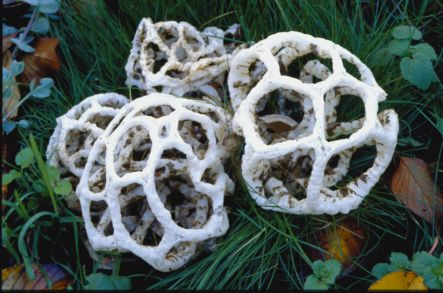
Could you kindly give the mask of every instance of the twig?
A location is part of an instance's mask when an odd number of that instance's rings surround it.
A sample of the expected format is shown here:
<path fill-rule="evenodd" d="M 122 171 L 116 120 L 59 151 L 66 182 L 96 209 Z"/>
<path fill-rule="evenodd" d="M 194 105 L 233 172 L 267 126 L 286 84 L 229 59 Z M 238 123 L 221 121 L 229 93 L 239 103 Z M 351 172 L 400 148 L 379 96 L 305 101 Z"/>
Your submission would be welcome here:
<path fill-rule="evenodd" d="M 3 124 L 11 114 L 15 111 L 28 99 L 32 96 L 31 93 L 28 93 L 23 99 L 19 99 L 21 100 L 16 104 L 14 106 L 5 116 L 3 116 L 2 120 Z"/>
<path fill-rule="evenodd" d="M 431 255 L 433 254 L 433 253 L 436 249 L 439 242 L 438 237 L 435 237 L 433 245 L 428 253 Z"/>
<path fill-rule="evenodd" d="M 20 41 L 23 41 L 26 37 L 30 30 L 35 20 L 37 13 L 38 9 L 36 8 L 34 8 L 33 13 L 24 31 L 20 36 Z M 18 47 L 17 44 L 13 51 L 11 59 L 14 60 L 18 52 Z"/>

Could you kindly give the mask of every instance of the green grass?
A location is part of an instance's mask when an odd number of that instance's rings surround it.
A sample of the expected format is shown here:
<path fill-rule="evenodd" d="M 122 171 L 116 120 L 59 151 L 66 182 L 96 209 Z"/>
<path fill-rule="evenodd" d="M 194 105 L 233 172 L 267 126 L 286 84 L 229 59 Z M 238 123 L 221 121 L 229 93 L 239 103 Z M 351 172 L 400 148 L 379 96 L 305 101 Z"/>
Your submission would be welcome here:
<path fill-rule="evenodd" d="M 228 288 L 239 289 L 302 288 L 305 277 L 311 273 L 309 266 L 314 251 L 320 251 L 316 232 L 331 227 L 348 218 L 355 220 L 366 232 L 369 239 L 361 255 L 354 260 L 355 269 L 337 281 L 337 288 L 366 287 L 375 279 L 369 273 L 375 263 L 386 261 L 390 251 L 403 251 L 410 255 L 415 251 L 430 249 L 436 234 L 435 227 L 414 216 L 395 199 L 390 191 L 388 179 L 395 167 L 398 156 L 416 156 L 436 164 L 435 185 L 442 187 L 442 134 L 437 127 L 437 121 L 443 117 L 442 84 L 433 84 L 429 91 L 423 92 L 407 83 L 401 76 L 398 59 L 385 66 L 378 64 L 374 54 L 390 41 L 390 29 L 399 24 L 414 24 L 424 33 L 424 40 L 437 47 L 442 38 L 443 24 L 437 20 L 442 17 L 437 3 L 424 1 L 418 5 L 405 1 L 350 2 L 346 1 L 184 1 L 119 1 L 68 1 L 62 5 L 60 20 L 53 22 L 52 35 L 60 40 L 59 52 L 62 60 L 62 70 L 55 76 L 56 85 L 49 99 L 27 103 L 22 114 L 32 123 L 28 131 L 20 130 L 19 144 L 28 145 L 29 132 L 35 137 L 40 154 L 45 152 L 47 142 L 55 126 L 55 118 L 63 114 L 71 107 L 90 95 L 105 92 L 117 92 L 135 98 L 143 94 L 126 86 L 124 66 L 131 47 L 131 41 L 141 17 L 151 17 L 154 21 L 171 20 L 186 21 L 200 29 L 209 26 L 227 27 L 234 23 L 241 23 L 244 42 L 257 42 L 274 32 L 294 30 L 330 39 L 352 52 L 371 68 L 378 82 L 388 94 L 387 100 L 381 104 L 381 109 L 394 108 L 399 115 L 401 125 L 399 137 L 412 137 L 424 143 L 420 147 L 405 146 L 397 148 L 395 158 L 385 175 L 359 207 L 347 215 L 327 216 L 297 216 L 266 211 L 258 207 L 247 194 L 247 190 L 236 164 L 229 166 L 237 185 L 235 194 L 225 200 L 229 211 L 230 229 L 226 235 L 218 239 L 216 251 L 202 254 L 181 269 L 167 274 L 156 272 L 142 262 L 124 255 L 114 273 L 132 276 L 133 282 L 147 289 L 215 289 Z M 38 216 L 54 210 L 51 200 L 33 191 L 32 182 L 41 177 L 38 166 L 34 164 L 16 186 L 17 194 L 2 202 L 4 212 L 2 227 L 3 251 L 7 251 L 13 262 L 58 262 L 71 273 L 75 281 L 72 287 L 81 288 L 86 275 L 96 270 L 98 265 L 89 258 L 80 239 L 82 221 L 66 207 L 62 198 L 57 197 L 58 215 L 33 222 Z M 356 161 L 351 172 L 369 167 L 371 162 L 367 156 Z M 442 74 L 441 66 L 436 66 L 437 74 Z M 439 57 L 437 64 L 441 65 L 442 59 L 441 51 Z M 31 199 L 37 202 L 32 210 Z M 239 155 L 232 162 L 238 162 Z"/>

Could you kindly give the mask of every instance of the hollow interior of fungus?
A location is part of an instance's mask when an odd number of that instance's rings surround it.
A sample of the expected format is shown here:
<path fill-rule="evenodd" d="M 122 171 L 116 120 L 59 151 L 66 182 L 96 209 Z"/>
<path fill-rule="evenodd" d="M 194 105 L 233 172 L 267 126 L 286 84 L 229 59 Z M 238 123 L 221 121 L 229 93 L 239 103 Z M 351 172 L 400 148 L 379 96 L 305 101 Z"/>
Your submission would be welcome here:
<path fill-rule="evenodd" d="M 200 228 L 204 226 L 213 212 L 211 206 L 211 200 L 208 196 L 197 191 L 192 181 L 187 172 L 186 164 L 181 166 L 177 165 L 168 164 L 164 167 L 168 170 L 163 171 L 169 176 L 156 176 L 155 184 L 157 192 L 162 200 L 164 199 L 165 208 L 169 211 L 174 222 L 181 227 L 186 228 Z"/>
<path fill-rule="evenodd" d="M 365 78 L 364 78 L 359 69 L 355 64 L 356 62 L 354 59 L 353 61 L 351 56 L 350 60 L 345 56 L 341 55 L 343 64 L 346 70 L 346 72 L 354 77 L 359 80 L 366 82 Z"/>
<path fill-rule="evenodd" d="M 197 52 L 198 51 L 202 48 L 204 44 L 202 40 L 198 38 L 198 36 L 195 31 L 194 33 L 185 27 L 184 31 L 183 29 L 184 38 L 184 42 L 190 47 L 193 52 Z"/>
<path fill-rule="evenodd" d="M 194 153 L 200 160 L 204 158 L 209 146 L 209 141 L 206 134 L 206 131 L 200 123 L 195 121 L 189 120 L 181 120 L 178 125 L 178 130 L 180 135 L 184 141 L 192 147 Z"/>
<path fill-rule="evenodd" d="M 258 125 L 259 134 L 264 142 L 269 145 L 292 139 L 298 139 L 312 134 L 314 124 L 315 120 L 313 111 L 308 111 L 305 114 L 305 105 L 311 104 L 310 99 L 292 90 L 281 89 L 277 89 L 265 95 L 259 101 L 256 108 L 256 125 Z M 304 119 L 305 121 L 301 123 Z"/>
<path fill-rule="evenodd" d="M 305 189 L 307 188 L 312 170 L 312 168 L 315 157 L 313 150 L 309 151 L 304 150 L 302 151 L 288 154 L 280 158 L 269 161 L 270 167 L 267 172 L 263 177 L 265 196 L 272 201 L 277 202 L 283 198 L 287 198 L 289 207 L 291 207 L 294 200 L 301 200 L 307 197 Z"/>
<path fill-rule="evenodd" d="M 104 200 L 99 201 L 91 201 L 89 209 L 90 213 L 91 221 L 100 234 L 105 235 L 103 236 L 108 236 L 113 234 L 113 228 L 111 218 L 109 214 L 108 206 Z"/>
<path fill-rule="evenodd" d="M 78 128 L 71 129 L 67 132 L 66 139 L 66 151 L 68 155 L 72 155 L 84 149 L 85 149 L 87 143 L 91 143 L 90 135 L 91 137 L 92 133 L 93 132 L 89 129 L 85 127 L 84 127 L 80 129 Z"/>
<path fill-rule="evenodd" d="M 121 209 L 122 222 L 128 232 L 136 242 L 142 245 L 157 246 L 161 240 L 164 234 L 164 228 L 156 219 L 149 206 L 142 186 L 138 184 L 131 184 L 122 188 L 121 188 L 119 197 Z M 164 201 L 164 198 L 159 198 L 163 201 Z"/>
<path fill-rule="evenodd" d="M 146 165 L 148 160 L 152 144 L 148 130 L 140 125 L 129 128 L 119 139 L 114 154 L 115 171 L 119 177 L 130 172 L 142 171 Z"/>
<path fill-rule="evenodd" d="M 177 28 L 174 26 L 167 27 L 165 26 L 160 26 L 157 31 L 159 36 L 165 45 L 171 48 L 172 44 L 173 44 L 178 41 L 179 35 Z M 143 38 L 142 41 L 144 40 Z"/>
<path fill-rule="evenodd" d="M 369 144 L 366 144 L 360 147 L 351 149 L 351 158 L 348 171 L 344 177 L 339 181 L 332 186 L 327 187 L 334 191 L 339 189 L 342 196 L 346 196 L 346 192 L 343 188 L 351 182 L 356 182 L 358 185 L 358 180 L 365 180 L 364 175 L 363 175 L 369 168 L 373 166 L 377 153 L 374 141 Z"/>
<path fill-rule="evenodd" d="M 325 107 L 329 107 L 331 110 L 325 109 L 326 119 L 326 139 L 329 141 L 348 138 L 354 133 L 360 129 L 363 125 L 365 114 L 365 107 L 362 99 L 357 92 L 347 87 L 335 87 L 326 93 Z M 327 97 L 328 95 L 336 101 L 327 101 Z"/>
<path fill-rule="evenodd" d="M 144 48 L 146 56 L 146 60 L 149 70 L 155 73 L 159 72 L 163 66 L 167 63 L 168 59 L 166 53 L 161 50 L 157 44 L 150 42 Z"/>
<path fill-rule="evenodd" d="M 88 123 L 89 122 L 104 130 L 109 124 L 114 117 L 113 115 L 103 115 L 99 113 L 95 114 L 97 115 L 94 115 L 88 119 Z"/>

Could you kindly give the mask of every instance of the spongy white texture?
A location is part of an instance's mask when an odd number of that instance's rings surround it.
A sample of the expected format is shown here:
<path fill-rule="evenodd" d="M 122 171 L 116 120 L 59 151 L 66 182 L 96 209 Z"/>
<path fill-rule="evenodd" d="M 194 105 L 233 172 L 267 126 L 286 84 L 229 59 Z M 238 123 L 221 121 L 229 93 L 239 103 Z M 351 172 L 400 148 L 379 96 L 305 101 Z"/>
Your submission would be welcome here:
<path fill-rule="evenodd" d="M 128 102 L 125 96 L 114 93 L 106 93 L 91 96 L 85 99 L 80 103 L 76 105 L 65 114 L 56 119 L 57 124 L 47 146 L 46 155 L 49 164 L 59 168 L 63 174 L 69 172 L 76 177 L 80 177 L 89 154 L 89 152 L 98 136 L 101 134 L 119 110 L 122 107 Z"/>
<path fill-rule="evenodd" d="M 242 162 L 242 174 L 249 187 L 251 195 L 259 205 L 266 209 L 295 214 L 325 214 L 347 213 L 358 206 L 378 180 L 390 162 L 396 145 L 398 129 L 398 119 L 394 110 L 385 110 L 378 114 L 378 103 L 386 98 L 386 93 L 378 86 L 371 71 L 355 56 L 345 49 L 330 41 L 297 32 L 284 32 L 275 34 L 249 48 L 238 53 L 232 61 L 228 81 L 232 105 L 236 111 L 233 122 L 234 130 L 245 137 L 246 144 Z M 350 158 L 357 147 L 375 144 L 377 153 L 373 166 L 357 178 L 337 189 L 333 188 L 348 173 Z M 364 118 L 349 122 L 336 122 L 335 109 L 341 99 L 346 99 L 345 95 L 358 96 L 364 104 Z M 298 58 L 311 53 L 317 56 L 307 62 L 297 78 L 286 75 L 289 64 Z M 259 117 L 273 93 L 283 96 L 277 98 L 279 113 Z M 303 110 L 303 117 L 299 122 L 292 119 L 285 111 L 292 109 L 283 103 L 297 103 Z M 344 66 L 344 61 L 356 67 L 360 77 L 356 78 L 347 72 Z M 332 70 L 316 59 L 332 60 Z M 340 135 L 352 133 L 349 138 L 332 140 Z M 338 161 L 336 165 L 328 163 L 334 156 Z M 302 193 L 306 198 L 297 198 Z M 319 80 L 314 84 L 314 77 Z"/>
<path fill-rule="evenodd" d="M 226 212 L 223 205 L 225 192 L 233 192 L 233 183 L 224 170 L 221 161 L 228 153 L 223 145 L 229 134 L 226 129 L 229 123 L 229 117 L 224 110 L 216 106 L 200 101 L 178 98 L 170 95 L 154 93 L 131 102 L 121 109 L 106 129 L 97 139 L 90 151 L 88 159 L 76 191 L 80 199 L 87 234 L 92 247 L 97 250 L 111 250 L 130 251 L 160 271 L 169 271 L 181 267 L 195 254 L 198 244 L 205 240 L 224 234 L 229 226 Z"/>
<path fill-rule="evenodd" d="M 233 36 L 239 27 L 234 25 L 225 31 L 215 27 L 209 27 L 200 32 L 187 22 L 181 22 L 169 21 L 153 23 L 150 18 L 144 18 L 140 22 L 132 42 L 132 48 L 125 68 L 127 75 L 126 85 L 139 87 L 148 93 L 155 92 L 169 93 L 178 96 L 190 95 L 194 92 L 200 92 L 214 100 L 219 101 L 222 96 L 221 89 L 225 81 L 225 75 L 229 68 L 229 64 L 232 58 L 237 52 L 235 43 L 224 45 L 224 38 Z"/>

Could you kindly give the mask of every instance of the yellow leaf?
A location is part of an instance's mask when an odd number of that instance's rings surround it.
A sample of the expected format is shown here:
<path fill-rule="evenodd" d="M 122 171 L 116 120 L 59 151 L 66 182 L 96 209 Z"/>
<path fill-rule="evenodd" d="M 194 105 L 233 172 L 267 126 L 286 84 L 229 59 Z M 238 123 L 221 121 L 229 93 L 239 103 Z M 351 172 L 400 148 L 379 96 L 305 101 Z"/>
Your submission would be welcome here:
<path fill-rule="evenodd" d="M 13 266 L 8 268 L 2 269 L 1 274 L 2 272 L 2 287 L 1 285 L 2 290 L 11 290 L 19 277 L 24 273 L 24 270 L 22 265 L 15 265 Z"/>
<path fill-rule="evenodd" d="M 360 255 L 366 239 L 364 231 L 360 228 L 356 222 L 350 219 L 346 219 L 345 221 L 333 227 L 331 227 L 318 233 L 319 243 L 322 248 L 328 252 L 324 255 L 316 258 L 335 259 L 342 263 L 345 268 L 352 264 L 352 259 Z"/>
<path fill-rule="evenodd" d="M 44 264 L 39 267 L 33 265 L 35 277 L 33 280 L 29 279 L 24 267 L 21 263 L 8 268 L 2 269 L 2 281 L 1 290 L 31 290 L 29 289 L 37 290 L 49 289 L 54 290 L 66 290 L 67 287 L 72 281 L 66 273 L 56 264 Z M 47 280 L 40 270 L 45 270 L 47 276 L 52 283 L 52 287 L 48 288 Z"/>
<path fill-rule="evenodd" d="M 413 272 L 409 271 L 397 271 L 388 274 L 381 279 L 376 282 L 369 287 L 369 290 L 427 290 L 428 288 L 424 285 L 424 281 L 422 277 L 417 275 Z"/>

